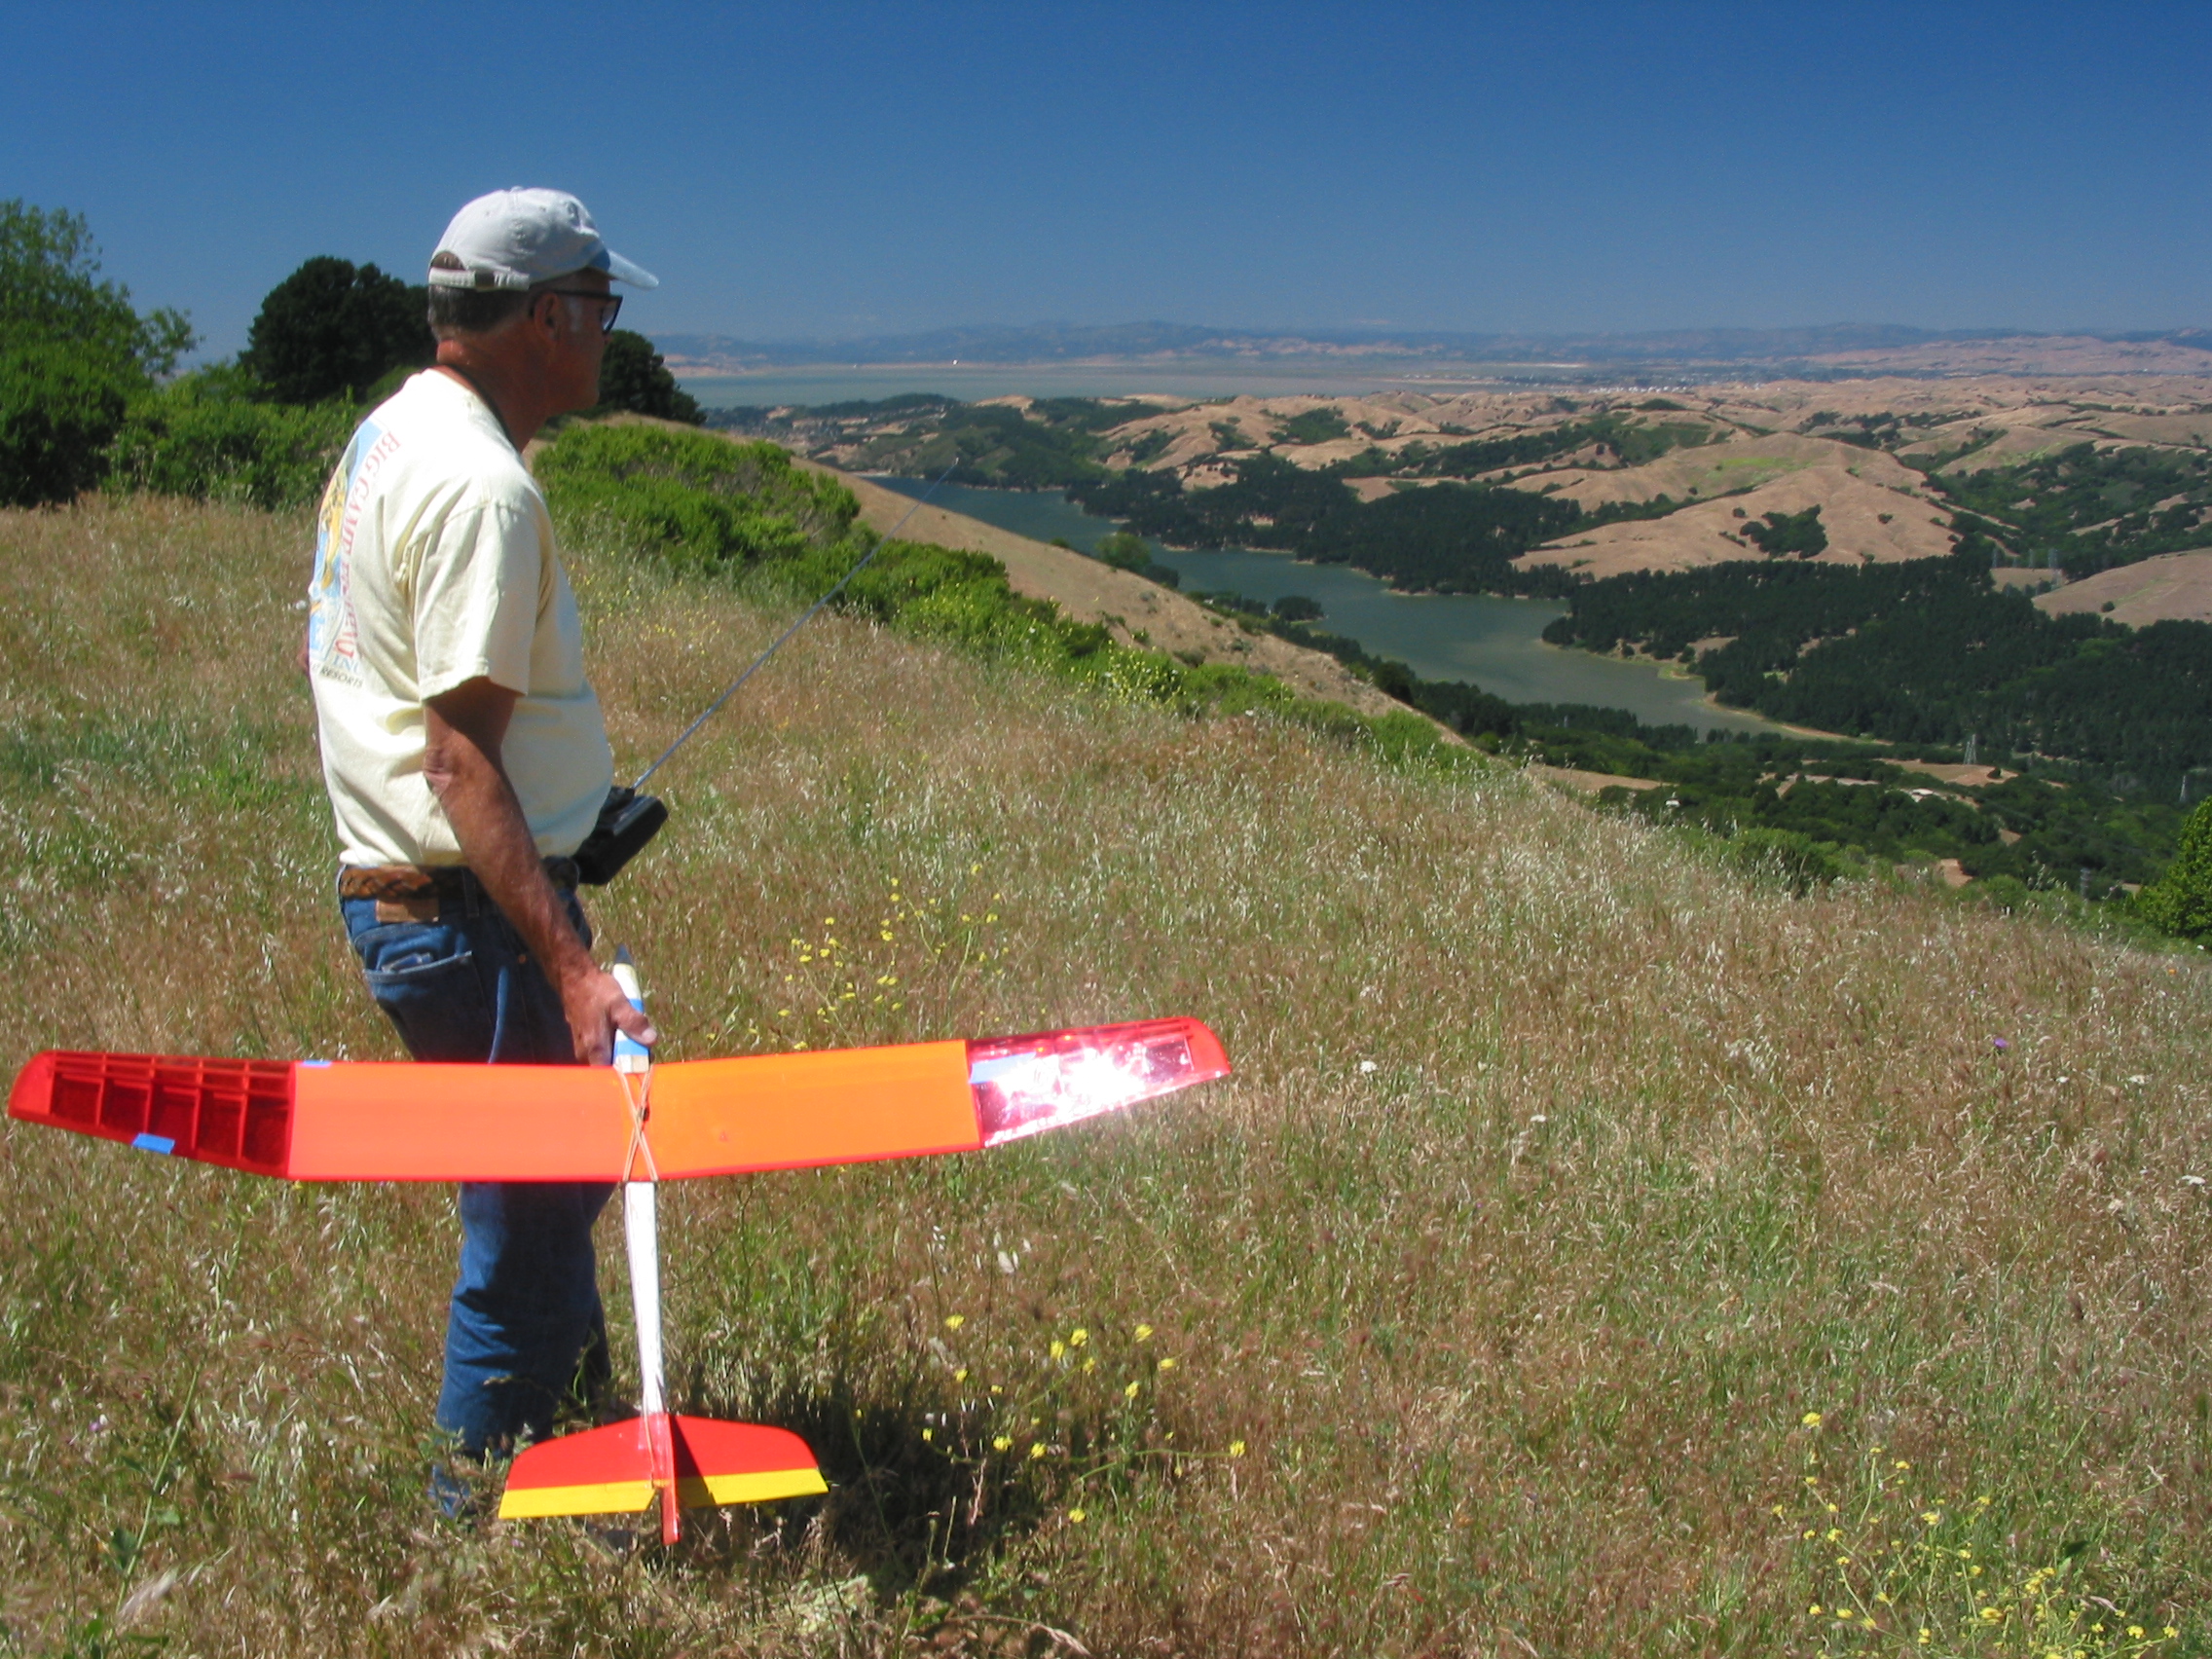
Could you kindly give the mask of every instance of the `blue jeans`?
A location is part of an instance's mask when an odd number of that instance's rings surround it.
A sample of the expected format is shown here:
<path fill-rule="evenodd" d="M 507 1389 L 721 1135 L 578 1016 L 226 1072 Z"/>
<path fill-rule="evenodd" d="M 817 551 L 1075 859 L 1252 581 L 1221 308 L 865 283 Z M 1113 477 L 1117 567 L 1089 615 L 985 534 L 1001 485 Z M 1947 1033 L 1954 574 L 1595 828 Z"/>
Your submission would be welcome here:
<path fill-rule="evenodd" d="M 452 1294 L 436 1424 L 471 1457 L 505 1451 L 522 1438 L 543 1438 L 561 1402 L 580 1392 L 586 1399 L 606 1383 L 609 1371 L 592 1242 L 593 1224 L 613 1190 L 609 1183 L 462 1183 L 459 1198 L 462 1236 L 459 1276 Z M 442 901 L 435 921 L 378 921 L 374 900 L 341 900 L 345 921 L 375 999 L 419 1062 L 574 1063 L 572 1041 L 559 998 L 498 905 L 470 879 L 461 893 Z M 591 931 L 571 892 L 566 902 L 579 936 L 589 943 Z"/>

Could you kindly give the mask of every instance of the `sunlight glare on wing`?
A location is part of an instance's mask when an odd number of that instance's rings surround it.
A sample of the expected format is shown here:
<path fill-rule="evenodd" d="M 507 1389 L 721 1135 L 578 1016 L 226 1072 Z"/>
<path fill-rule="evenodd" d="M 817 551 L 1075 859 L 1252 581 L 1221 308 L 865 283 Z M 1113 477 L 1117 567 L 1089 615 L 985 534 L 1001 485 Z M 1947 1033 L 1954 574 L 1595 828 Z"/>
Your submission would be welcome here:
<path fill-rule="evenodd" d="M 983 1144 L 991 1146 L 1072 1124 L 1228 1074 L 1228 1062 L 1212 1033 L 1197 1020 L 1167 1019 L 977 1042 L 970 1045 L 970 1081 L 976 1095 Z"/>

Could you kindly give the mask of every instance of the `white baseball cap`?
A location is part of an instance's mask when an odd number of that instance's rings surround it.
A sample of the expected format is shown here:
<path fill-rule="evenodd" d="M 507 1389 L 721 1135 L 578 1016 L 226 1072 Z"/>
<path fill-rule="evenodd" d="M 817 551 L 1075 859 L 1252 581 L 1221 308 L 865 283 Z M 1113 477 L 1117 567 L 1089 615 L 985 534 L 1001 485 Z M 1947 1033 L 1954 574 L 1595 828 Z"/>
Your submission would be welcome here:
<path fill-rule="evenodd" d="M 426 279 L 433 286 L 496 290 L 523 290 L 537 282 L 586 269 L 606 271 L 612 279 L 646 289 L 658 286 L 658 278 L 608 248 L 580 201 L 568 193 L 547 189 L 518 187 L 479 197 L 460 209 L 440 240 Z"/>

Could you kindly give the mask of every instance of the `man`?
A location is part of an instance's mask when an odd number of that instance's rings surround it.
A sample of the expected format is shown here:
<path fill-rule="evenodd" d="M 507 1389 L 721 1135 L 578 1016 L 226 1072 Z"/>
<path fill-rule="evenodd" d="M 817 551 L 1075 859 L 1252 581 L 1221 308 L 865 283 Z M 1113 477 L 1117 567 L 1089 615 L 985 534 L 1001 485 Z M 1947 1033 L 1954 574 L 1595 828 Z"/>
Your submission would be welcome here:
<path fill-rule="evenodd" d="M 549 418 L 595 404 L 605 338 L 620 306 L 609 285 L 657 286 L 656 278 L 608 250 L 579 201 L 559 191 L 515 189 L 477 199 L 458 213 L 430 261 L 429 315 L 438 356 L 361 424 L 322 498 L 308 645 L 325 775 L 342 847 L 339 891 L 344 918 L 374 996 L 418 1060 L 608 1064 L 616 1027 L 648 1045 L 655 1033 L 592 958 L 571 856 L 593 827 L 612 775 L 601 708 L 583 671 L 578 614 L 543 501 L 520 452 Z M 611 1189 L 599 1183 L 468 1184 L 461 1188 L 461 1263 L 451 1304 L 437 1423 L 465 1456 L 481 1457 L 545 1432 L 562 1398 L 608 1367 L 590 1231 Z"/>

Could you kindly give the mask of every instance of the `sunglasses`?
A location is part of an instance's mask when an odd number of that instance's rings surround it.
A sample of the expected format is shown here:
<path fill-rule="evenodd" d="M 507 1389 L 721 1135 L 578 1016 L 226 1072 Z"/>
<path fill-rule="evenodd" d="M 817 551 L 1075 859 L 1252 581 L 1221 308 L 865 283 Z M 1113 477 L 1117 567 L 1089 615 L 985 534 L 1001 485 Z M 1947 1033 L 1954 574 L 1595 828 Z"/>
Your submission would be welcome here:
<path fill-rule="evenodd" d="M 622 296 L 588 290 L 547 289 L 537 292 L 597 301 L 600 307 L 600 324 L 603 335 L 609 335 L 613 330 L 623 303 Z"/>

